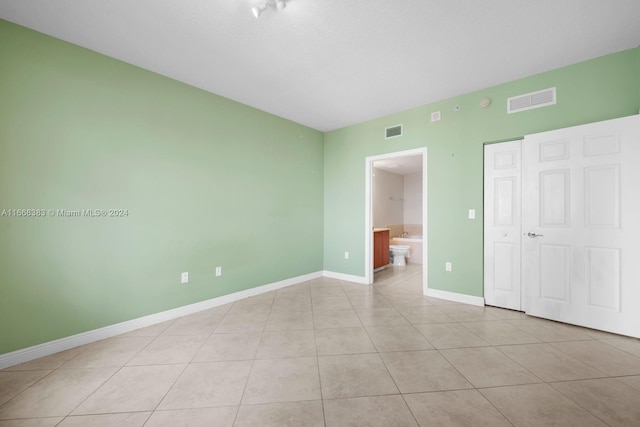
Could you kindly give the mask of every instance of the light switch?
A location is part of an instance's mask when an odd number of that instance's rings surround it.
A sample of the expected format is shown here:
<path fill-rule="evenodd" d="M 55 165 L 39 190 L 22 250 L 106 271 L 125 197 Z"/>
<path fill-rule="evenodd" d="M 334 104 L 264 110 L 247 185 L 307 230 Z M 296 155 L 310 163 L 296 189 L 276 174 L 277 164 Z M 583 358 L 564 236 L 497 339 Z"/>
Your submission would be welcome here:
<path fill-rule="evenodd" d="M 468 214 L 468 218 L 471 219 L 475 219 L 476 215 L 476 213 L 475 209 L 469 209 Z"/>

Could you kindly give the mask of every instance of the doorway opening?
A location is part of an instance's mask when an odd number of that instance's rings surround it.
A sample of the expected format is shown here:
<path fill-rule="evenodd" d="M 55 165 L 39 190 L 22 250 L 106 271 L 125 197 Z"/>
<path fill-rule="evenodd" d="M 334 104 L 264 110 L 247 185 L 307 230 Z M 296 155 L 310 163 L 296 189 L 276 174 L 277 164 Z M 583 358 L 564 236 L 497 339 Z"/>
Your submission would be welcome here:
<path fill-rule="evenodd" d="M 410 244 L 413 250 L 414 262 L 418 260 L 422 262 L 422 281 L 423 295 L 427 293 L 428 286 L 427 267 L 427 147 L 368 157 L 366 159 L 365 226 L 365 280 L 367 284 L 374 284 L 374 228 L 382 228 L 389 229 L 390 241 L 399 244 Z M 378 182 L 384 176 L 386 183 L 382 189 L 376 187 L 376 173 L 378 173 Z M 407 196 L 414 200 L 405 200 L 405 180 L 408 191 Z M 407 240 L 392 240 L 398 237 L 402 239 L 403 235 Z M 376 213 L 381 204 L 383 211 Z M 416 187 L 421 194 L 415 195 Z M 405 216 L 404 208 L 407 204 L 407 211 Z M 394 192 L 393 187 L 401 189 Z"/>

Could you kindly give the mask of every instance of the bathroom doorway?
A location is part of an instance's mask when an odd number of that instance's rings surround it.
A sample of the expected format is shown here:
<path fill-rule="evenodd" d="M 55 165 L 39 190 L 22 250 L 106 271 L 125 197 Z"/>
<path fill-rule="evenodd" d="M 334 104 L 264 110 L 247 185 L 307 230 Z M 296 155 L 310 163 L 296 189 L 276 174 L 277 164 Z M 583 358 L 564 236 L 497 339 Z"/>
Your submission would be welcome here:
<path fill-rule="evenodd" d="M 375 281 L 374 266 L 374 228 L 389 229 L 390 244 L 411 246 L 409 263 L 413 265 L 422 263 L 423 292 L 426 296 L 428 287 L 427 270 L 427 156 L 427 148 L 422 148 L 369 157 L 366 158 L 365 231 L 365 280 L 369 285 Z"/>

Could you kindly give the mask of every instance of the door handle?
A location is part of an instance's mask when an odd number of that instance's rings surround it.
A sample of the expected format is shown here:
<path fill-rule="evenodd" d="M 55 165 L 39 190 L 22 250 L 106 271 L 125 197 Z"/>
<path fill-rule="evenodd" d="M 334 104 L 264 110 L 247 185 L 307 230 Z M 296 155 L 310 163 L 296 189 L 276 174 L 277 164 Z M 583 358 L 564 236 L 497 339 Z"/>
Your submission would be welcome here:
<path fill-rule="evenodd" d="M 544 236 L 541 234 L 537 234 L 532 232 L 528 232 L 526 235 L 531 238 L 542 237 Z"/>

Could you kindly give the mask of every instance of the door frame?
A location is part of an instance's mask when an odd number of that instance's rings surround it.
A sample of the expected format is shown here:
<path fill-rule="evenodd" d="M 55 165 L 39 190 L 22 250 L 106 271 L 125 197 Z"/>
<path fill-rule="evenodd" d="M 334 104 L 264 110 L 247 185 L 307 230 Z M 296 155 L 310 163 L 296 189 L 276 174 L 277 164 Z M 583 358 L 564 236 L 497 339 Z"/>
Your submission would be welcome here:
<path fill-rule="evenodd" d="M 364 250 L 365 272 L 365 283 L 371 285 L 374 277 L 373 266 L 373 241 L 372 237 L 373 211 L 373 199 L 372 195 L 373 185 L 373 164 L 375 161 L 395 158 L 422 155 L 422 222 L 423 248 L 423 294 L 427 295 L 428 281 L 427 220 L 427 147 L 420 148 L 366 157 L 365 162 L 366 177 L 365 200 L 365 246 Z"/>

